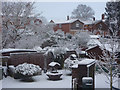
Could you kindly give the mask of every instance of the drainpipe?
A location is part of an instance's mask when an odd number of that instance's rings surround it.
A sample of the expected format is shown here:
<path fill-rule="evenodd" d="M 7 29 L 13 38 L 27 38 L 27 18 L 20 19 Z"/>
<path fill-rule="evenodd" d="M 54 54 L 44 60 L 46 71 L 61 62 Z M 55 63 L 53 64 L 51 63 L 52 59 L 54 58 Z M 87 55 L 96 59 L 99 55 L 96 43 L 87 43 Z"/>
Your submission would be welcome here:
<path fill-rule="evenodd" d="M 87 77 L 89 77 L 89 67 L 87 67 Z"/>
<path fill-rule="evenodd" d="M 47 71 L 47 59 L 45 53 L 44 55 L 44 73 L 48 72 Z"/>

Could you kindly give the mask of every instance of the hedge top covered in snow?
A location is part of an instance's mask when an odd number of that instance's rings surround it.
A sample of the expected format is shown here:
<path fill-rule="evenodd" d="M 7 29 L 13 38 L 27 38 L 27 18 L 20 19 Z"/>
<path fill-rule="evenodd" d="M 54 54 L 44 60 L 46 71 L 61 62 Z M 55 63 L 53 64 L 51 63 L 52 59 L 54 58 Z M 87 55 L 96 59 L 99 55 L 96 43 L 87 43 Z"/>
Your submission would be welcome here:
<path fill-rule="evenodd" d="M 0 53 L 13 52 L 20 52 L 18 51 L 23 52 L 30 52 L 28 51 L 33 52 L 37 52 L 35 50 L 29 49 L 17 49 L 9 48 L 7 49 L 2 49 L 1 48 Z"/>

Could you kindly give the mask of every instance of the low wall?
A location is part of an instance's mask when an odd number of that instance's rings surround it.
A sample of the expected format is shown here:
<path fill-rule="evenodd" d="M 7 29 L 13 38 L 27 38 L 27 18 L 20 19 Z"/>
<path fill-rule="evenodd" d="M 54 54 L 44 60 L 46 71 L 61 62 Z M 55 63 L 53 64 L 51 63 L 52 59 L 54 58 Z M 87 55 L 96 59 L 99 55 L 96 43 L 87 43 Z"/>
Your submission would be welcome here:
<path fill-rule="evenodd" d="M 12 65 L 17 66 L 18 65 L 27 62 L 25 63 L 29 63 L 33 64 L 38 65 L 43 69 L 46 67 L 49 68 L 48 65 L 48 64 L 54 60 L 54 57 L 52 52 L 49 52 L 45 57 L 44 52 L 20 52 L 16 53 L 17 52 L 13 53 L 10 53 L 10 56 L 2 56 L 2 59 L 3 63 L 2 63 L 5 67 L 6 63 L 6 61 L 8 65 Z M 67 51 L 67 53 L 66 53 L 63 61 L 67 58 L 72 54 L 76 54 L 77 55 L 75 51 Z M 46 65 L 45 63 L 46 61 Z"/>
<path fill-rule="evenodd" d="M 34 52 L 35 53 L 31 52 L 33 53 L 14 53 L 10 54 L 10 60 L 8 61 L 8 65 L 12 65 L 17 66 L 18 65 L 26 62 L 27 63 L 38 65 L 43 69 L 44 67 L 44 61 L 46 57 L 47 61 L 46 64 L 47 62 L 47 66 L 48 68 L 48 64 L 53 60 L 51 60 L 52 58 L 50 57 L 53 57 L 49 55 L 49 57 L 44 56 L 44 53 L 40 52 L 42 53 L 38 53 Z"/>

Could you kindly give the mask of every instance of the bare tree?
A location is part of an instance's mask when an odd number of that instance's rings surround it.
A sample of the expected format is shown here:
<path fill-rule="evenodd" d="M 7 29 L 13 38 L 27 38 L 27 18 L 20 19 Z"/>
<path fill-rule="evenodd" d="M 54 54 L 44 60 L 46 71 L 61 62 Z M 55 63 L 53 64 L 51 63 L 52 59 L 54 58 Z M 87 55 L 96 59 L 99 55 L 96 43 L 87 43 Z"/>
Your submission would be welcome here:
<path fill-rule="evenodd" d="M 29 30 L 31 25 L 32 27 L 32 25 L 29 24 L 32 19 L 33 21 L 37 15 L 34 15 L 33 12 L 34 6 L 33 8 L 34 3 L 28 2 L 2 2 L 2 27 L 3 25 L 2 30 L 2 47 L 4 48 L 11 47 L 15 48 L 15 42 L 19 40 L 20 40 L 22 34 L 28 30 L 28 24 L 29 26 Z"/>
<path fill-rule="evenodd" d="M 94 14 L 94 12 L 92 8 L 86 5 L 81 4 L 79 5 L 78 5 L 76 9 L 73 10 L 71 18 L 75 18 L 83 20 L 88 20 L 92 18 L 93 18 Z"/>
<path fill-rule="evenodd" d="M 120 73 L 119 69 L 118 58 L 118 54 L 119 56 L 118 52 L 120 52 L 119 45 L 120 40 L 119 40 L 118 36 L 117 32 L 118 33 L 117 19 L 115 15 L 114 18 L 111 18 L 109 26 L 109 31 L 112 32 L 112 35 L 109 35 L 109 38 L 104 38 L 104 36 L 100 38 L 102 39 L 100 40 L 102 45 L 101 44 L 102 54 L 101 56 L 96 56 L 96 54 L 94 53 L 89 53 L 89 56 L 92 58 L 96 59 L 96 57 L 99 57 L 100 60 L 97 61 L 97 64 L 101 70 L 105 75 L 107 77 L 108 81 L 107 83 L 111 84 L 110 85 L 110 89 L 112 90 L 113 83 L 115 82 L 115 76 L 116 78 L 119 71 Z M 116 27 L 115 30 L 111 27 L 114 26 Z"/>
<path fill-rule="evenodd" d="M 51 37 L 52 34 L 53 36 L 54 30 L 53 32 L 53 27 L 51 25 L 44 23 L 43 23 L 39 26 L 35 26 L 31 27 L 34 29 L 28 31 L 27 33 L 22 34 L 22 35 L 21 39 L 15 42 L 15 47 L 18 48 L 22 48 L 31 49 L 37 46 L 41 47 L 40 46 L 42 47 L 42 44 L 46 41 Z"/>

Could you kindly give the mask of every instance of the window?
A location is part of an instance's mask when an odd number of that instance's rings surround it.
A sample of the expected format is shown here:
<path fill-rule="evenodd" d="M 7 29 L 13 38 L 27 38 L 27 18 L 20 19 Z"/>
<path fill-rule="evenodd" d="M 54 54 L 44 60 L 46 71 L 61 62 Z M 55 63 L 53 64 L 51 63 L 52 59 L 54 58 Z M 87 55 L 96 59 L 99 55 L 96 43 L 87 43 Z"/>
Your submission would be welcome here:
<path fill-rule="evenodd" d="M 99 30 L 102 30 L 102 25 L 101 23 L 98 27 Z"/>
<path fill-rule="evenodd" d="M 59 24 L 59 28 L 62 28 L 62 26 L 63 25 Z"/>
<path fill-rule="evenodd" d="M 80 24 L 76 23 L 76 27 L 79 27 L 79 25 Z"/>

